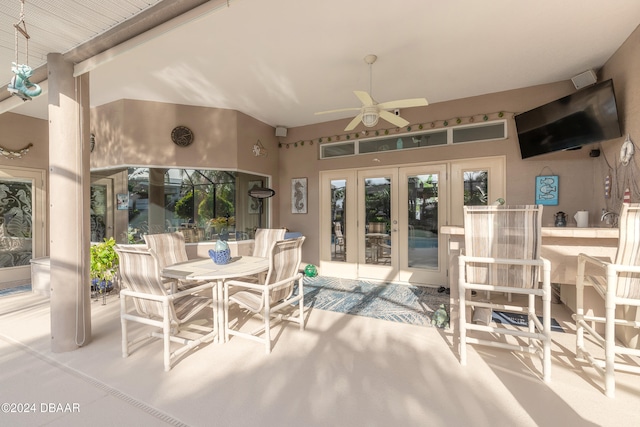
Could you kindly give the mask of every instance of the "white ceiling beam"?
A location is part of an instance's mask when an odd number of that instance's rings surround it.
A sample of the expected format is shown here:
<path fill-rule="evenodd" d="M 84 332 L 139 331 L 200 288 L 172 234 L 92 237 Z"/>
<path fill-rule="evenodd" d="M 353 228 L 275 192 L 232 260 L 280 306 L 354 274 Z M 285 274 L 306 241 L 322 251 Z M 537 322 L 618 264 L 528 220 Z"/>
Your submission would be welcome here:
<path fill-rule="evenodd" d="M 74 70 L 74 77 L 87 73 L 125 53 L 137 47 L 158 37 L 174 30 L 184 25 L 198 20 L 223 8 L 230 7 L 231 0 L 220 0 L 216 1 L 212 0 L 197 7 L 183 14 L 149 30 L 118 45 L 75 65 Z"/>

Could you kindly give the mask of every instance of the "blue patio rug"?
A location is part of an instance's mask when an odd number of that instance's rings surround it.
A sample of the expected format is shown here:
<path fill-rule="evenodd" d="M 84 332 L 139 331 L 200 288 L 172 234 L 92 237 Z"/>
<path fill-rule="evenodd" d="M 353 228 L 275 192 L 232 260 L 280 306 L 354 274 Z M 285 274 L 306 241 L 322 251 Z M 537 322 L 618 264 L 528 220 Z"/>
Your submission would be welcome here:
<path fill-rule="evenodd" d="M 320 276 L 304 278 L 305 306 L 331 311 L 423 326 L 431 325 L 431 317 L 434 311 L 438 309 L 440 304 L 444 304 L 448 312 L 449 302 L 449 296 L 445 293 L 438 293 L 437 288 L 389 283 L 381 283 Z"/>

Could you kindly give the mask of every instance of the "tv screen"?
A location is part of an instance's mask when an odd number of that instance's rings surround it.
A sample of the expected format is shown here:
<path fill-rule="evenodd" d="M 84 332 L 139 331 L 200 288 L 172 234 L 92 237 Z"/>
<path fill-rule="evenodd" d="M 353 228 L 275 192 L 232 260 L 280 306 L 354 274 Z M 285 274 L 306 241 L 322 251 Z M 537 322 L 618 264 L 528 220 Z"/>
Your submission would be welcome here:
<path fill-rule="evenodd" d="M 523 113 L 515 115 L 515 120 L 521 154 L 523 159 L 551 152 L 577 148 L 589 144 L 616 138 L 621 136 L 614 90 L 612 79 L 584 88 L 570 95 Z"/>

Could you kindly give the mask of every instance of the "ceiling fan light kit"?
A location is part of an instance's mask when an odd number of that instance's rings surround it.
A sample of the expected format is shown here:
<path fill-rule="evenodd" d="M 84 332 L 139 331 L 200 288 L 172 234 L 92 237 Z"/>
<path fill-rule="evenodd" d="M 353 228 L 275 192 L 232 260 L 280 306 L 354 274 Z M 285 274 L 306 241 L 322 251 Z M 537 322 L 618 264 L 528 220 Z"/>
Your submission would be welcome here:
<path fill-rule="evenodd" d="M 345 128 L 345 131 L 350 131 L 356 128 L 360 122 L 366 127 L 371 127 L 376 126 L 380 118 L 398 127 L 405 127 L 409 122 L 399 116 L 399 109 L 428 105 L 427 99 L 423 98 L 408 99 L 392 101 L 381 103 L 376 102 L 371 95 L 372 91 L 372 66 L 377 60 L 377 55 L 369 54 L 364 59 L 369 66 L 370 76 L 370 85 L 369 92 L 359 91 L 353 91 L 361 102 L 362 106 L 360 107 L 345 108 L 314 113 L 315 115 L 348 111 L 360 111 Z"/>
<path fill-rule="evenodd" d="M 367 107 L 365 107 L 365 111 L 362 115 L 362 123 L 367 127 L 372 127 L 376 125 L 378 123 L 379 119 L 379 114 L 377 110 L 378 109 L 372 109 L 366 110 Z"/>

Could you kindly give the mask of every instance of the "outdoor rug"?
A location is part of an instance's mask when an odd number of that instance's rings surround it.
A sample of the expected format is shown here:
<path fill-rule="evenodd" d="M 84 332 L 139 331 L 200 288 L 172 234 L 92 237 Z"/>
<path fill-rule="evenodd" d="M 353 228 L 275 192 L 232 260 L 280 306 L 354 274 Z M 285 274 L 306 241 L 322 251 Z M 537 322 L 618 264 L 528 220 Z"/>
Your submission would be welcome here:
<path fill-rule="evenodd" d="M 448 312 L 449 306 L 449 294 L 439 293 L 436 287 L 419 286 L 389 283 L 383 283 L 319 276 L 313 278 L 305 276 L 304 281 L 305 306 L 324 310 L 331 311 L 423 326 L 431 325 L 431 316 L 443 303 Z"/>
<path fill-rule="evenodd" d="M 527 316 L 523 314 L 519 313 L 513 313 L 498 311 L 493 311 L 492 316 L 492 320 L 497 323 L 500 323 L 518 326 L 527 327 Z M 551 330 L 558 332 L 564 332 L 564 331 L 560 324 L 556 320 L 552 318 L 551 321 Z M 538 316 L 538 317 L 542 323 L 542 317 Z"/>

